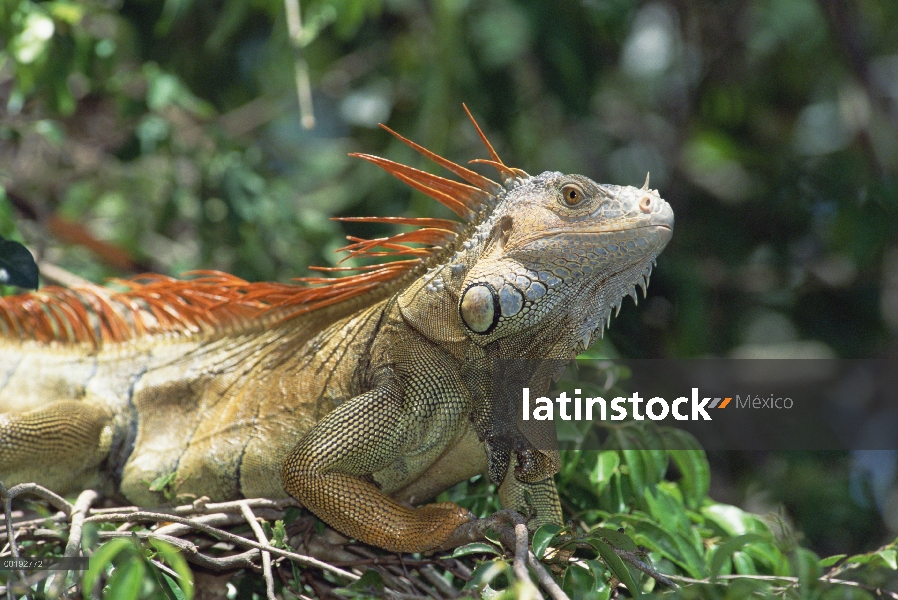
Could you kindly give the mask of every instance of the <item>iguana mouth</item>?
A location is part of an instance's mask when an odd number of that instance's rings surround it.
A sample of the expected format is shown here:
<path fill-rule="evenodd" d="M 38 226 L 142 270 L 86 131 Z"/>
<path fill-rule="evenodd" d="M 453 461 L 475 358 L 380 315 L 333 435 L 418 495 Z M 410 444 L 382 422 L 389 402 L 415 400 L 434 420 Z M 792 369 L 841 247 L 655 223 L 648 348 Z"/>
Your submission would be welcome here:
<path fill-rule="evenodd" d="M 588 235 L 631 232 L 643 229 L 656 229 L 654 230 L 666 229 L 672 237 L 673 226 L 666 224 L 647 224 L 629 228 L 599 229 L 592 229 L 575 231 L 559 229 L 555 229 L 544 231 L 534 235 L 530 235 L 511 242 L 507 248 L 510 250 L 519 248 L 531 242 L 555 236 L 560 236 L 569 237 L 575 235 Z"/>

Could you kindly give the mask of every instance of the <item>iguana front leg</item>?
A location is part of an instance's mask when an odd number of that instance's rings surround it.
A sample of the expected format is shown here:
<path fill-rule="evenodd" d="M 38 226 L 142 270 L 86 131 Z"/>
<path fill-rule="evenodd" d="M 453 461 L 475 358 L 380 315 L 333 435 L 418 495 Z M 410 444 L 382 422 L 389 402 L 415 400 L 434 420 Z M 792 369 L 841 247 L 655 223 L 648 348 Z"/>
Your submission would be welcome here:
<path fill-rule="evenodd" d="M 104 406 L 86 401 L 59 401 L 41 408 L 18 414 L 0 413 L 0 477 L 8 487 L 21 482 L 36 482 L 62 492 L 70 491 L 79 485 L 97 486 L 101 477 L 96 468 L 108 455 L 112 439 L 114 418 Z"/>
<path fill-rule="evenodd" d="M 342 404 L 316 425 L 295 447 L 283 464 L 282 472 L 284 488 L 318 516 L 339 531 L 367 543 L 397 552 L 417 552 L 436 548 L 449 538 L 458 526 L 475 518 L 468 511 L 452 503 L 429 504 L 419 508 L 408 507 L 387 496 L 374 481 L 372 474 L 386 470 L 400 478 L 404 468 L 419 469 L 426 465 L 427 457 L 437 452 L 454 433 L 464 404 L 462 399 L 447 397 L 446 389 L 432 389 L 432 384 L 446 384 L 445 380 L 435 376 L 432 381 L 409 385 L 389 384 L 360 395 Z M 403 400 L 403 387 L 420 400 Z"/>

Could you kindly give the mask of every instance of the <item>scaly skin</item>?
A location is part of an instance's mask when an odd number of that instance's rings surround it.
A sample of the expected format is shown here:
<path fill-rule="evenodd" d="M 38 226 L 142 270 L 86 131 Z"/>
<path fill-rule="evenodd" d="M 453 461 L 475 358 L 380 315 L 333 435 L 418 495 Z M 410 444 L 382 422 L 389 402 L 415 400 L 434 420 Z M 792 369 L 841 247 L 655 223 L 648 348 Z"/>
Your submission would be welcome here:
<path fill-rule="evenodd" d="M 672 236 L 673 212 L 653 189 L 599 185 L 582 176 L 548 172 L 532 177 L 503 165 L 489 148 L 504 185 L 478 180 L 476 191 L 375 158 L 363 156 L 451 206 L 440 194 L 467 196 L 458 211 L 468 222 L 456 234 L 431 233 L 433 252 L 399 276 L 386 278 L 373 289 L 310 307 L 297 305 L 195 327 L 156 323 L 141 305 L 123 321 L 137 333 L 95 335 L 96 318 L 79 334 L 54 332 L 55 342 L 22 329 L 26 303 L 51 303 L 50 294 L 8 299 L 0 308 L 0 327 L 6 322 L 0 350 L 0 478 L 8 486 L 31 480 L 66 494 L 90 486 L 143 506 L 165 502 L 162 492 L 151 492 L 146 482 L 171 475 L 170 493 L 210 496 L 213 500 L 292 495 L 325 521 L 347 535 L 390 550 L 408 552 L 444 547 L 473 516 L 451 502 L 413 507 L 463 480 L 486 471 L 498 485 L 503 506 L 533 515 L 528 527 L 562 520 L 552 475 L 558 468 L 558 454 L 534 442 L 538 433 L 520 431 L 493 412 L 495 358 L 570 359 L 591 344 L 623 297 L 647 282 L 655 258 Z M 537 372 L 525 378 L 536 394 L 545 394 L 552 372 Z M 118 312 L 130 310 L 126 296 L 113 296 Z M 137 318 L 151 324 L 137 332 Z"/>

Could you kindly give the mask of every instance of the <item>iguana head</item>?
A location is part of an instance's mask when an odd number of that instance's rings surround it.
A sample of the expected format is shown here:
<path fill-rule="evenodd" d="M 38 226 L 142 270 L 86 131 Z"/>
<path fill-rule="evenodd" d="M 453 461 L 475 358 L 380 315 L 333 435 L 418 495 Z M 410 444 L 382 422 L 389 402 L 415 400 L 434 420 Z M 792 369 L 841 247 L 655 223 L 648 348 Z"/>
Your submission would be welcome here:
<path fill-rule="evenodd" d="M 467 225 L 453 228 L 451 220 L 386 239 L 356 242 L 359 249 L 396 247 L 397 242 L 418 241 L 433 245 L 417 267 L 418 276 L 399 293 L 398 302 L 404 318 L 423 335 L 441 343 L 470 341 L 482 347 L 498 342 L 499 355 L 529 358 L 570 358 L 590 346 L 627 294 L 636 299 L 636 286 L 646 290 L 654 261 L 671 238 L 674 218 L 671 207 L 646 182 L 643 188 L 598 184 L 584 176 L 547 172 L 534 176 L 504 165 L 478 126 L 477 130 L 490 155 L 490 160 L 475 160 L 498 169 L 502 185 L 435 155 L 393 132 L 403 141 L 475 185 L 465 185 L 369 155 L 361 156 L 450 207 L 467 221 Z"/>
<path fill-rule="evenodd" d="M 565 330 L 561 344 L 566 352 L 575 354 L 589 347 L 610 318 L 612 309 L 619 310 L 623 296 L 630 295 L 636 300 L 636 286 L 645 290 L 655 259 L 671 238 L 674 218 L 670 206 L 646 184 L 643 188 L 598 184 L 583 176 L 546 172 L 534 177 L 518 175 L 506 183 L 507 188 L 492 214 L 472 235 L 472 250 L 479 245 L 479 252 L 461 253 L 456 260 L 470 264 L 461 283 L 458 304 L 459 317 L 470 338 L 481 346 L 506 337 L 524 345 L 526 332 L 548 326 Z"/>

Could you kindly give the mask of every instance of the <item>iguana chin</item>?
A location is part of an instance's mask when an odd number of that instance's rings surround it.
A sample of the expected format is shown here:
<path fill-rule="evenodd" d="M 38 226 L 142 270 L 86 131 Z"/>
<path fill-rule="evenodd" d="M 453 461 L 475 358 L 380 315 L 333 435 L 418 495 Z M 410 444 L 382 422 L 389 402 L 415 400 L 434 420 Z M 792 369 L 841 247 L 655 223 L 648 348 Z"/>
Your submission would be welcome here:
<path fill-rule="evenodd" d="M 552 475 L 558 468 L 557 452 L 537 447 L 511 424 L 497 424 L 492 405 L 493 358 L 569 359 L 590 346 L 624 296 L 646 287 L 654 260 L 672 236 L 673 212 L 655 190 L 597 184 L 585 177 L 549 171 L 534 177 L 504 164 L 474 122 L 491 158 L 477 161 L 497 169 L 501 184 L 434 154 L 384 127 L 399 139 L 467 182 L 463 184 L 367 154 L 356 154 L 454 210 L 463 222 L 430 218 L 348 218 L 342 220 L 417 225 L 416 230 L 374 240 L 349 237 L 348 256 L 405 256 L 400 260 L 357 269 L 335 267 L 324 271 L 357 271 L 337 278 L 305 278 L 300 285 L 249 283 L 223 273 L 201 272 L 183 281 L 151 274 L 119 283 L 126 291 L 90 286 L 74 289 L 49 288 L 0 301 L 0 478 L 7 486 L 31 480 L 63 493 L 93 487 L 143 506 L 165 503 L 163 491 L 151 491 L 148 483 L 169 475 L 169 494 L 205 495 L 215 500 L 292 495 L 327 523 L 349 536 L 394 551 L 422 551 L 452 544 L 452 533 L 475 517 L 451 502 L 416 506 L 459 482 L 487 471 L 498 486 L 502 505 L 530 515 L 529 527 L 562 519 Z M 547 391 L 548 377 L 536 373 L 531 380 L 535 393 Z"/>

